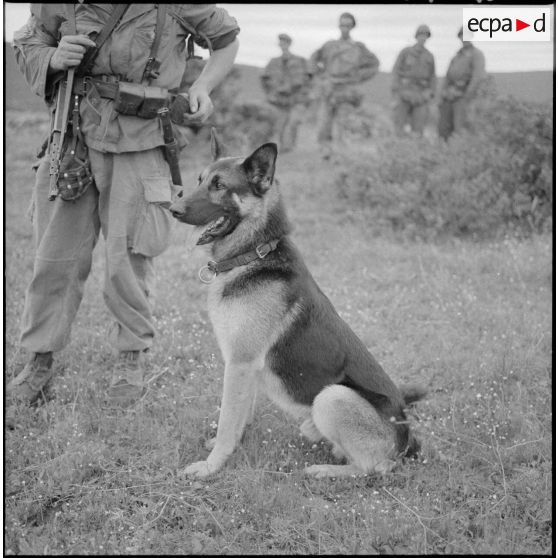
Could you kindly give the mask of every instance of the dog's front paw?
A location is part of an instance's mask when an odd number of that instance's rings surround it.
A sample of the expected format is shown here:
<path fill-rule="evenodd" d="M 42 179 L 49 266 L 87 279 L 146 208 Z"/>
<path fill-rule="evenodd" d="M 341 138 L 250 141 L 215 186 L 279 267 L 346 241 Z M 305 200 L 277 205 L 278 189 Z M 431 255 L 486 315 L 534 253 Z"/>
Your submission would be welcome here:
<path fill-rule="evenodd" d="M 182 471 L 183 475 L 198 478 L 204 478 L 210 475 L 219 469 L 211 466 L 207 460 L 195 462 L 189 465 Z"/>

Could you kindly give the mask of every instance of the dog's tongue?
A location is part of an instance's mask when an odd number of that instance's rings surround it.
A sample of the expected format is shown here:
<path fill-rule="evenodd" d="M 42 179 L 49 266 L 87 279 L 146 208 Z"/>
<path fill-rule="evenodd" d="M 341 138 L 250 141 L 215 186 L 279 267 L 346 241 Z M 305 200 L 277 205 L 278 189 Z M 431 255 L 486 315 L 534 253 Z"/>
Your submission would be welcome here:
<path fill-rule="evenodd" d="M 211 242 L 222 235 L 222 232 L 228 225 L 229 220 L 225 217 L 221 217 L 209 225 L 209 226 L 202 234 L 198 240 L 197 245 L 207 244 Z"/>
<path fill-rule="evenodd" d="M 213 234 L 209 231 L 204 231 L 197 241 L 196 244 L 198 245 L 202 245 L 207 244 L 213 241 L 218 235 Z"/>

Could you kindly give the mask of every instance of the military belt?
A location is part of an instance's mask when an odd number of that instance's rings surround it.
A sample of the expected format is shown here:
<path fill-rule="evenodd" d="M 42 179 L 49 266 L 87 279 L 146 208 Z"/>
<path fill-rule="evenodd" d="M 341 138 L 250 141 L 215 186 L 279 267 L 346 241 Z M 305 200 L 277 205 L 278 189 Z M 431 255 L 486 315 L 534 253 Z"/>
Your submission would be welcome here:
<path fill-rule="evenodd" d="M 157 111 L 165 107 L 171 108 L 171 120 L 177 124 L 184 125 L 185 123 L 179 109 L 183 102 L 179 102 L 177 107 L 173 108 L 176 99 L 182 101 L 176 93 L 169 91 L 165 88 L 149 86 L 125 81 L 114 75 L 100 75 L 75 78 L 72 90 L 74 95 L 85 96 L 94 88 L 100 97 L 115 101 L 114 109 L 120 114 L 136 116 L 142 118 L 149 119 L 157 117 Z"/>
<path fill-rule="evenodd" d="M 416 85 L 420 87 L 427 88 L 430 84 L 430 80 L 428 79 L 417 78 L 411 77 L 401 77 L 400 81 L 402 85 Z"/>
<path fill-rule="evenodd" d="M 469 80 L 452 80 L 450 83 L 450 85 L 452 85 L 459 89 L 464 89 L 467 87 Z"/>
<path fill-rule="evenodd" d="M 116 98 L 119 86 L 119 78 L 116 76 L 104 76 L 97 78 L 88 76 L 84 77 L 74 78 L 73 93 L 84 97 L 94 85 L 101 97 L 113 100 Z"/>

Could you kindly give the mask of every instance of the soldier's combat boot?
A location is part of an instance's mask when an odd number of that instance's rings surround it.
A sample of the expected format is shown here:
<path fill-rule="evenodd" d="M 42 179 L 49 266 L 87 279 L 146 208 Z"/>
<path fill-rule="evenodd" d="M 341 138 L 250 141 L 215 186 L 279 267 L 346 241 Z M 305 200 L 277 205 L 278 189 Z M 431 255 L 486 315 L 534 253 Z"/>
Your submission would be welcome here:
<path fill-rule="evenodd" d="M 7 393 L 7 397 L 16 400 L 31 404 L 43 393 L 45 388 L 53 375 L 52 367 L 53 363 L 52 351 L 44 353 L 36 353 L 32 359 L 28 362 L 24 368 L 6 387 Z"/>
<path fill-rule="evenodd" d="M 122 407 L 126 407 L 134 403 L 142 396 L 145 386 L 143 380 L 143 366 L 142 353 L 139 351 L 122 351 L 113 370 L 108 396 L 109 400 L 109 404 Z"/>

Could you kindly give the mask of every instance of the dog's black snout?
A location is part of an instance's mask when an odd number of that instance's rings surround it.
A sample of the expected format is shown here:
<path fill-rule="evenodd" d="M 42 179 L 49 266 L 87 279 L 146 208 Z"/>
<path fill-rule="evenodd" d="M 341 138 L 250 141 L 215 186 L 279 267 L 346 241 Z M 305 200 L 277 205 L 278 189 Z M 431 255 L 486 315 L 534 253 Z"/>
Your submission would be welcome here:
<path fill-rule="evenodd" d="M 177 218 L 183 215 L 184 215 L 185 211 L 184 210 L 183 205 L 175 202 L 170 205 L 169 210 L 174 217 Z"/>

